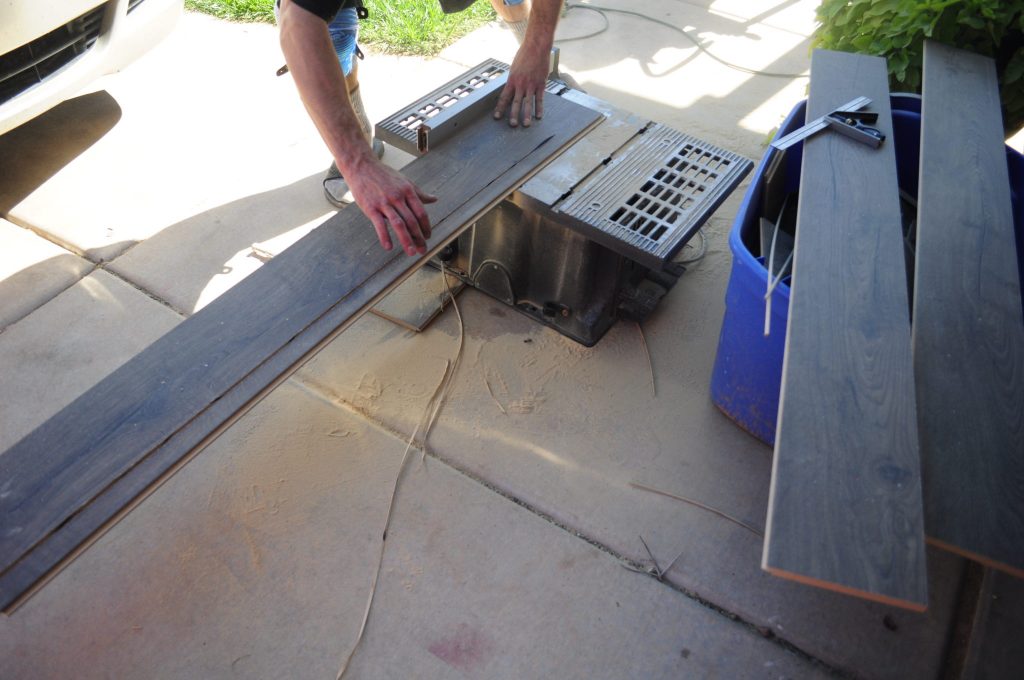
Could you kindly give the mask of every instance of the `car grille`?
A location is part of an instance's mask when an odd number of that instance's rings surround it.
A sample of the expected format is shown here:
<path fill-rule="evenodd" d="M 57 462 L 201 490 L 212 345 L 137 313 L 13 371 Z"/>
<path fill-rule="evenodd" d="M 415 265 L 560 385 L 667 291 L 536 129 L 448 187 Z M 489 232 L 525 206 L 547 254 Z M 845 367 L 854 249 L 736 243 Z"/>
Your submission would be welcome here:
<path fill-rule="evenodd" d="M 0 57 L 0 105 L 46 79 L 92 47 L 100 34 L 105 5 L 101 5 L 47 34 Z"/>

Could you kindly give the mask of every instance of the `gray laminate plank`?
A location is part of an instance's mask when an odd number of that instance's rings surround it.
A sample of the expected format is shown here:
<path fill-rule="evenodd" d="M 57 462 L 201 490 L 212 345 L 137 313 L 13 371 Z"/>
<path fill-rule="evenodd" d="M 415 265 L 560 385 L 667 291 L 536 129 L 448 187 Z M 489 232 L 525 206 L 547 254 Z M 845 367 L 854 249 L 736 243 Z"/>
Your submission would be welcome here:
<path fill-rule="evenodd" d="M 1024 577 L 1024 332 L 1019 274 L 996 69 L 991 59 L 931 41 L 925 46 L 921 157 L 915 282 L 913 342 L 924 487 L 926 533 L 930 542 Z"/>
<path fill-rule="evenodd" d="M 793 277 L 777 434 L 762 567 L 775 575 L 915 610 L 925 609 L 927 597 L 919 458 L 910 346 L 910 328 L 897 181 L 885 61 L 879 58 L 817 50 L 813 55 L 807 120 L 816 118 L 861 95 L 869 97 L 887 141 L 877 150 L 828 131 L 804 141 Z"/>
<path fill-rule="evenodd" d="M 342 211 L 169 333 L 0 456 L 0 607 L 8 607 L 146 489 L 194 452 L 333 337 L 477 217 L 529 177 L 599 118 L 597 113 L 552 96 L 545 118 L 530 128 L 512 129 L 485 116 L 464 131 L 458 139 L 413 162 L 405 173 L 440 201 L 427 207 L 435 226 L 428 255 L 414 258 L 380 249 L 368 220 L 357 210 Z"/>

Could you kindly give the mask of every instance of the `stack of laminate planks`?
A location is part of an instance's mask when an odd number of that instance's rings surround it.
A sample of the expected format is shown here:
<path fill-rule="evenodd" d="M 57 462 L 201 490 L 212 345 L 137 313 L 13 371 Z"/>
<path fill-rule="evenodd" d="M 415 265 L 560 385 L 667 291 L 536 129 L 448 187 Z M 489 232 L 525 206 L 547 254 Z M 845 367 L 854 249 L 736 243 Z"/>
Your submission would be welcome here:
<path fill-rule="evenodd" d="M 1024 575 L 1024 321 L 997 85 L 992 61 L 935 43 L 926 44 L 913 317 L 911 327 L 895 157 L 891 141 L 876 150 L 835 134 L 821 134 L 804 142 L 793 278 L 763 568 L 780 576 L 916 610 L 927 607 L 925 540 L 1012 572 Z M 892 131 L 885 61 L 875 57 L 818 51 L 813 54 L 807 119 L 815 118 L 858 96 L 869 96 L 879 117 L 876 126 L 891 139 Z"/>
<path fill-rule="evenodd" d="M 240 416 L 419 266 L 601 119 L 600 114 L 556 96 L 546 101 L 547 115 L 530 128 L 513 128 L 484 116 L 466 126 L 457 138 L 412 162 L 404 172 L 425 191 L 440 197 L 428 210 L 434 227 L 429 251 L 418 258 L 381 250 L 370 222 L 358 209 L 343 210 L 139 354 L 0 456 L 0 608 L 8 611 Z"/>

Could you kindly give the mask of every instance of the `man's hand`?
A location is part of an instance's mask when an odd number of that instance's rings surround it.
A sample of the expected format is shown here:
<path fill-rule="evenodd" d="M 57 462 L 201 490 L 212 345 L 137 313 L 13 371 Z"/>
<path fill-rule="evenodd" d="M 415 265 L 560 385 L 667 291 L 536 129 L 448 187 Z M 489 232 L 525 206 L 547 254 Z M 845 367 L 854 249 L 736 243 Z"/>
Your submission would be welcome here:
<path fill-rule="evenodd" d="M 494 113 L 494 119 L 501 119 L 508 112 L 509 126 L 516 127 L 521 120 L 523 127 L 530 127 L 535 116 L 538 120 L 543 117 L 543 98 L 550 67 L 550 48 L 543 51 L 528 48 L 528 44 L 524 42 L 513 60 L 507 82 L 500 95 Z"/>
<path fill-rule="evenodd" d="M 521 123 L 525 128 L 532 124 L 534 118 L 543 118 L 543 98 L 550 69 L 550 55 L 561 2 L 557 0 L 533 0 L 526 35 L 511 65 L 507 83 L 499 97 L 494 113 L 494 119 L 501 119 L 508 113 L 509 125 L 514 127 Z"/>
<path fill-rule="evenodd" d="M 380 162 L 371 154 L 366 154 L 365 158 L 359 159 L 344 175 L 356 202 L 373 224 L 381 245 L 388 251 L 394 246 L 388 230 L 389 225 L 395 233 L 402 248 L 409 255 L 426 253 L 426 241 L 431 235 L 430 221 L 423 204 L 436 202 L 436 197 L 425 193 L 397 171 Z"/>

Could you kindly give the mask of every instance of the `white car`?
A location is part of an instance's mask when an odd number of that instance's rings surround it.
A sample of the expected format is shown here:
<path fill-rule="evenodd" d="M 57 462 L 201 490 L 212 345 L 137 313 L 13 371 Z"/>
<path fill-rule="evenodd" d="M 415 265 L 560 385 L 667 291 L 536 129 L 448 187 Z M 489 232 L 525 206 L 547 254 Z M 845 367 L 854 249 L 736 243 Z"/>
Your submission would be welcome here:
<path fill-rule="evenodd" d="M 76 94 L 93 79 L 124 67 L 152 47 L 171 31 L 181 13 L 184 0 L 0 0 L 0 135 L 12 129 Z"/>

